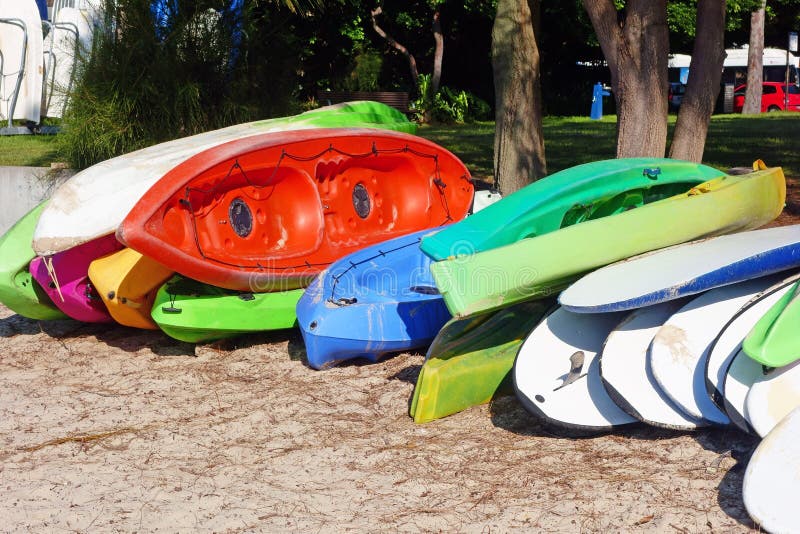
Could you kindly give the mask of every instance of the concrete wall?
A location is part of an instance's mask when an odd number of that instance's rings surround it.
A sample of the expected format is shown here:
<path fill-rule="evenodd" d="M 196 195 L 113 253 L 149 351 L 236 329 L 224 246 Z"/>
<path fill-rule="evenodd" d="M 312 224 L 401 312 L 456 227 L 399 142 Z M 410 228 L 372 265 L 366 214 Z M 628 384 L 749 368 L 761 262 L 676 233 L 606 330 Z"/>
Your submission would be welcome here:
<path fill-rule="evenodd" d="M 54 171 L 49 168 L 29 167 L 0 167 L 0 235 L 4 234 L 17 220 L 43 200 L 49 197 L 57 186 L 75 173 L 69 170 Z"/>

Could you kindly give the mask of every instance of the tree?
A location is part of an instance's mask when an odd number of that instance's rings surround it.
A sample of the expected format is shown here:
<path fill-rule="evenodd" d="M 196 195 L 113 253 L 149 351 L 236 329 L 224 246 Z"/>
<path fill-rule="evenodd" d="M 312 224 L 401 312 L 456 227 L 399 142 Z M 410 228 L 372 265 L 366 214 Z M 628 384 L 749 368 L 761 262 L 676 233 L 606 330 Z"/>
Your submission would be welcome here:
<path fill-rule="evenodd" d="M 430 89 L 432 93 L 438 92 L 441 79 L 442 64 L 444 49 L 444 41 L 442 33 L 440 18 L 439 2 L 435 1 L 432 6 L 433 8 L 432 23 L 431 27 L 435 42 L 434 61 L 431 79 L 431 85 Z M 378 25 L 377 17 L 382 14 L 382 5 L 371 10 L 371 19 L 373 28 L 377 34 L 387 41 L 387 43 L 408 59 L 413 84 L 416 88 L 418 85 L 419 73 L 414 55 L 403 45 L 390 35 Z"/>
<path fill-rule="evenodd" d="M 534 22 L 539 8 L 539 0 L 499 0 L 492 35 L 492 52 L 496 99 L 496 119 L 494 149 L 494 164 L 495 184 L 507 195 L 546 175 L 545 153 L 542 132 L 542 107 L 540 83 L 540 61 Z"/>
<path fill-rule="evenodd" d="M 766 0 L 762 0 L 760 6 L 751 13 L 750 36 L 748 54 L 747 85 L 744 105 L 742 111 L 743 114 L 757 114 L 761 112 L 763 65 L 764 33 L 764 28 L 766 4 Z"/>
<path fill-rule="evenodd" d="M 702 160 L 710 118 L 719 92 L 722 69 L 725 55 L 724 46 L 724 36 L 726 5 L 726 0 L 698 0 L 695 39 L 686 91 L 681 104 L 670 150 L 670 157 L 698 162 Z"/>
<path fill-rule="evenodd" d="M 628 0 L 619 12 L 612 0 L 583 0 L 584 6 L 590 18 L 610 71 L 611 83 L 617 108 L 617 157 L 631 157 L 640 156 L 663 157 L 666 148 L 668 95 L 667 72 L 669 39 L 666 16 L 666 0 Z"/>

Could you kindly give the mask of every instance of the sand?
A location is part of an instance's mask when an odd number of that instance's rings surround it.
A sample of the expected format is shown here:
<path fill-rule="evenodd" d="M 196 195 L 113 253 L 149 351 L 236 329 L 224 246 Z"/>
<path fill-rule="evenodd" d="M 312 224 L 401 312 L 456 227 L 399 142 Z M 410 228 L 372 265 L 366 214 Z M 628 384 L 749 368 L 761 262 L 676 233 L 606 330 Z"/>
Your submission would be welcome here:
<path fill-rule="evenodd" d="M 404 354 L 377 364 L 351 365 L 317 372 L 304 365 L 302 340 L 297 330 L 251 336 L 221 345 L 194 346 L 174 341 L 163 334 L 105 325 L 87 325 L 71 321 L 38 322 L 21 318 L 0 305 L 0 531 L 332 532 L 392 530 L 401 532 L 608 531 L 646 530 L 663 532 L 746 531 L 753 528 L 740 498 L 744 469 L 757 441 L 735 430 L 715 429 L 686 434 L 640 427 L 601 437 L 569 439 L 543 427 L 510 396 L 422 426 L 412 423 L 407 407 L 423 358 L 421 354 Z"/>

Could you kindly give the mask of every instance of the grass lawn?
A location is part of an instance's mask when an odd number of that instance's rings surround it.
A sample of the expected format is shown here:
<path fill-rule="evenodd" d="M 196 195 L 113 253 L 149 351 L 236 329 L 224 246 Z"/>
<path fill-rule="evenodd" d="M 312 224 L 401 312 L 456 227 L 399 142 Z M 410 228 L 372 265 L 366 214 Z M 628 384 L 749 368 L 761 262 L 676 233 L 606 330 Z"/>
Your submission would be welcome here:
<path fill-rule="evenodd" d="M 20 135 L 14 136 L 0 137 L 0 166 L 24 166 L 49 167 L 52 162 L 59 161 L 56 148 L 56 135 Z"/>
<path fill-rule="evenodd" d="M 755 159 L 763 159 L 769 166 L 782 166 L 787 176 L 800 177 L 800 113 L 771 113 L 753 117 L 744 117 L 738 114 L 712 116 L 703 162 L 724 170 L 731 167 L 751 165 Z M 545 117 L 543 125 L 548 172 L 552 173 L 582 163 L 614 157 L 616 116 L 606 116 L 600 122 L 581 117 Z M 422 126 L 417 133 L 450 149 L 464 161 L 475 177 L 486 179 L 492 176 L 494 122 L 481 122 L 476 124 Z M 669 115 L 670 136 L 674 127 L 676 115 Z"/>
<path fill-rule="evenodd" d="M 787 176 L 800 178 L 800 113 L 770 113 L 754 117 L 744 117 L 740 115 L 716 115 L 712 117 L 704 158 L 705 163 L 724 170 L 736 166 L 748 166 L 757 158 L 763 159 L 769 166 L 782 166 Z M 614 157 L 616 116 L 607 116 L 598 122 L 584 117 L 547 117 L 543 122 L 548 171 L 552 173 L 582 163 Z M 464 161 L 476 178 L 489 179 L 492 175 L 494 122 L 479 122 L 474 124 L 421 126 L 418 133 L 450 149 Z M 56 136 L 31 136 L 0 137 L 0 165 L 49 166 L 51 162 L 59 161 L 56 149 Z M 676 115 L 669 115 L 670 135 Z"/>

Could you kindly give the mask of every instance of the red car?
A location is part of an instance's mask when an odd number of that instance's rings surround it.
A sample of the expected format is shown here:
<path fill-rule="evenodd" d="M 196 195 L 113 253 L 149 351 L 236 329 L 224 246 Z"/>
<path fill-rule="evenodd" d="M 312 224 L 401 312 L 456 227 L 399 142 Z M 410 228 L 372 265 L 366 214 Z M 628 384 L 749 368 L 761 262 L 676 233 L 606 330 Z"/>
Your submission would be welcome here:
<path fill-rule="evenodd" d="M 780 111 L 785 109 L 785 84 L 781 82 L 763 82 L 762 92 L 761 109 L 762 112 L 773 111 Z M 791 83 L 788 87 L 789 91 L 788 108 L 789 111 L 800 111 L 800 87 Z M 746 89 L 746 85 L 741 85 L 735 88 L 734 95 L 734 102 L 733 106 L 734 112 L 740 113 L 743 109 Z"/>

